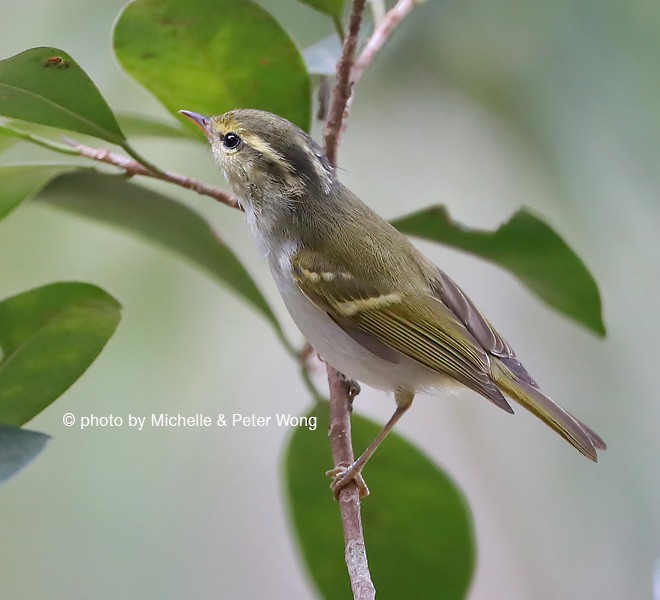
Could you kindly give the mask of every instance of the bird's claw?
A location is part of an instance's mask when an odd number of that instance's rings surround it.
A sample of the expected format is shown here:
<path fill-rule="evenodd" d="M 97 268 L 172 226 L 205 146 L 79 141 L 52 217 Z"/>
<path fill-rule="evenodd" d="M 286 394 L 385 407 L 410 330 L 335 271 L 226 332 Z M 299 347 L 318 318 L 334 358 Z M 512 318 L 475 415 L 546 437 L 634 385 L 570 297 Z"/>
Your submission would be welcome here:
<path fill-rule="evenodd" d="M 330 486 L 337 500 L 339 497 L 339 492 L 345 487 L 352 482 L 355 484 L 359 492 L 360 498 L 366 498 L 370 493 L 369 489 L 359 469 L 355 469 L 355 464 L 348 466 L 340 465 L 326 472 L 326 475 L 333 478 L 333 480 Z"/>
<path fill-rule="evenodd" d="M 354 379 L 352 379 L 342 373 L 339 373 L 339 376 L 346 386 L 347 390 L 347 394 L 351 403 L 355 397 L 359 395 L 361 391 L 361 387 L 359 383 Z"/>

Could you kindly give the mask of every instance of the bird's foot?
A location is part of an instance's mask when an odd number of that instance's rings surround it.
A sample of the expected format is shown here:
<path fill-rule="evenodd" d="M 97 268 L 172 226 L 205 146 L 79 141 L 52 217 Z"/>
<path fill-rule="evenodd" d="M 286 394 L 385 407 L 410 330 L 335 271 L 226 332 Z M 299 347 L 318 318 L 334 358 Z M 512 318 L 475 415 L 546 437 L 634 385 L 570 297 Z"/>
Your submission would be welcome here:
<path fill-rule="evenodd" d="M 361 391 L 361 387 L 359 383 L 355 380 L 350 378 L 343 374 L 344 373 L 339 372 L 339 377 L 344 383 L 346 387 L 348 397 L 351 404 L 351 410 L 352 408 L 352 403 L 355 397 L 359 395 Z"/>
<path fill-rule="evenodd" d="M 333 480 L 330 486 L 336 499 L 338 499 L 340 491 L 345 487 L 352 482 L 357 486 L 359 492 L 360 498 L 366 498 L 370 493 L 369 489 L 361 473 L 361 468 L 354 463 L 350 466 L 340 465 L 326 472 L 326 475 L 333 478 Z"/>

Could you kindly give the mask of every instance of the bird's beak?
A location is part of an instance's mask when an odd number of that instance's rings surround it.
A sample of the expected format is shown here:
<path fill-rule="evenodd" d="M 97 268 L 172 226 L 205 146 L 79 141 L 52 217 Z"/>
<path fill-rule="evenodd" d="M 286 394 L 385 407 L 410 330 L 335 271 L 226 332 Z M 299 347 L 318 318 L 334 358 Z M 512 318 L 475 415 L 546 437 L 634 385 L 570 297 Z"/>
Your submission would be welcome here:
<path fill-rule="evenodd" d="M 210 128 L 210 119 L 200 114 L 190 111 L 185 110 L 181 110 L 178 112 L 184 116 L 200 128 L 207 136 L 211 133 Z"/>

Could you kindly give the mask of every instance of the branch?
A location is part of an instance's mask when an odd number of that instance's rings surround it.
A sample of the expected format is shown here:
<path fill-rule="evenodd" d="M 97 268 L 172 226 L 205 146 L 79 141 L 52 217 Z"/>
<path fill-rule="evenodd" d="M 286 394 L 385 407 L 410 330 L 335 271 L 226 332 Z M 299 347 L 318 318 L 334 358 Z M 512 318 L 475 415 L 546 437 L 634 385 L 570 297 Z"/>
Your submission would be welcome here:
<path fill-rule="evenodd" d="M 354 86 L 361 78 L 366 70 L 372 63 L 376 56 L 380 51 L 396 29 L 409 13 L 410 13 L 421 0 L 399 0 L 395 6 L 387 12 L 383 19 L 379 22 L 367 43 L 353 66 L 351 74 L 351 85 Z"/>
<path fill-rule="evenodd" d="M 374 600 L 376 593 L 370 575 L 362 526 L 360 508 L 360 496 L 357 486 L 353 483 L 340 490 L 338 495 L 345 541 L 345 557 L 354 598 L 356 600 Z M 351 410 L 350 382 L 346 381 L 335 369 L 327 365 L 330 396 L 330 419 L 329 436 L 331 440 L 334 465 L 350 465 L 355 460 L 352 447 L 350 418 Z"/>
<path fill-rule="evenodd" d="M 331 105 L 323 135 L 326 154 L 332 164 L 336 166 L 337 152 L 341 128 L 345 117 L 344 113 L 348 100 L 351 95 L 351 72 L 355 57 L 362 18 L 366 0 L 353 0 L 348 29 L 342 48 L 342 54 L 337 64 L 336 81 L 332 94 Z"/>
<path fill-rule="evenodd" d="M 354 598 L 356 600 L 374 600 L 376 592 L 369 571 L 361 519 L 359 489 L 352 483 L 339 490 L 337 497 L 340 508 L 345 544 L 345 558 Z M 337 73 L 324 133 L 325 152 L 332 164 L 336 166 L 338 143 L 345 117 L 345 109 L 351 94 L 351 74 L 356 53 L 359 33 L 366 0 L 353 0 L 347 33 L 343 42 L 342 53 L 337 65 Z M 352 400 L 349 383 L 328 363 L 327 368 L 330 397 L 330 421 L 329 436 L 331 441 L 334 466 L 353 464 L 354 456 L 352 445 L 350 420 Z"/>
<path fill-rule="evenodd" d="M 335 88 L 333 92 L 333 105 L 336 105 L 334 114 L 331 108 L 324 132 L 324 136 L 328 157 L 335 165 L 339 142 L 344 131 L 352 102 L 354 86 L 358 83 L 366 70 L 403 20 L 422 0 L 399 0 L 395 6 L 377 23 L 374 31 L 357 59 L 353 59 L 356 48 L 352 48 L 351 61 L 345 61 L 347 43 L 344 44 L 343 52 L 337 67 L 337 78 Z M 351 35 L 350 30 L 346 41 L 350 41 Z M 357 31 L 354 37 L 357 43 Z M 348 66 L 348 62 L 353 62 L 352 66 Z"/>
<path fill-rule="evenodd" d="M 112 165 L 124 170 L 128 176 L 144 176 L 165 181 L 196 192 L 201 195 L 208 196 L 232 208 L 240 209 L 237 198 L 233 195 L 218 188 L 181 174 L 164 171 L 155 172 L 148 169 L 140 162 L 115 153 L 106 148 L 96 148 L 81 144 L 65 137 L 65 142 L 79 155 L 97 161 Z"/>

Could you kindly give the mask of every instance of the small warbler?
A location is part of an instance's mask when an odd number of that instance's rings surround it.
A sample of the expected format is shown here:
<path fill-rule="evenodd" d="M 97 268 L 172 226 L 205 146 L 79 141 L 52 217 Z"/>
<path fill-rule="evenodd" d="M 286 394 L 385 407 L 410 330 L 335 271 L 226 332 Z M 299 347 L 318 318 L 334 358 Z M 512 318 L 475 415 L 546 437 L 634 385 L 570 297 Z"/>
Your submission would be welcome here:
<path fill-rule="evenodd" d="M 537 416 L 591 460 L 597 461 L 597 451 L 607 447 L 597 434 L 542 393 L 510 347 L 455 282 L 422 255 L 406 238 L 340 183 L 323 150 L 305 132 L 280 116 L 259 110 L 241 109 L 210 118 L 190 111 L 179 111 L 207 134 L 215 158 L 244 209 L 254 237 L 267 260 L 278 289 L 293 320 L 318 354 L 344 375 L 394 394 L 396 410 L 377 438 L 351 466 L 337 466 L 331 473 L 335 493 L 353 479 L 365 496 L 368 492 L 360 470 L 411 403 L 417 392 L 461 385 L 477 392 L 509 413 L 513 413 L 504 393 Z"/>

